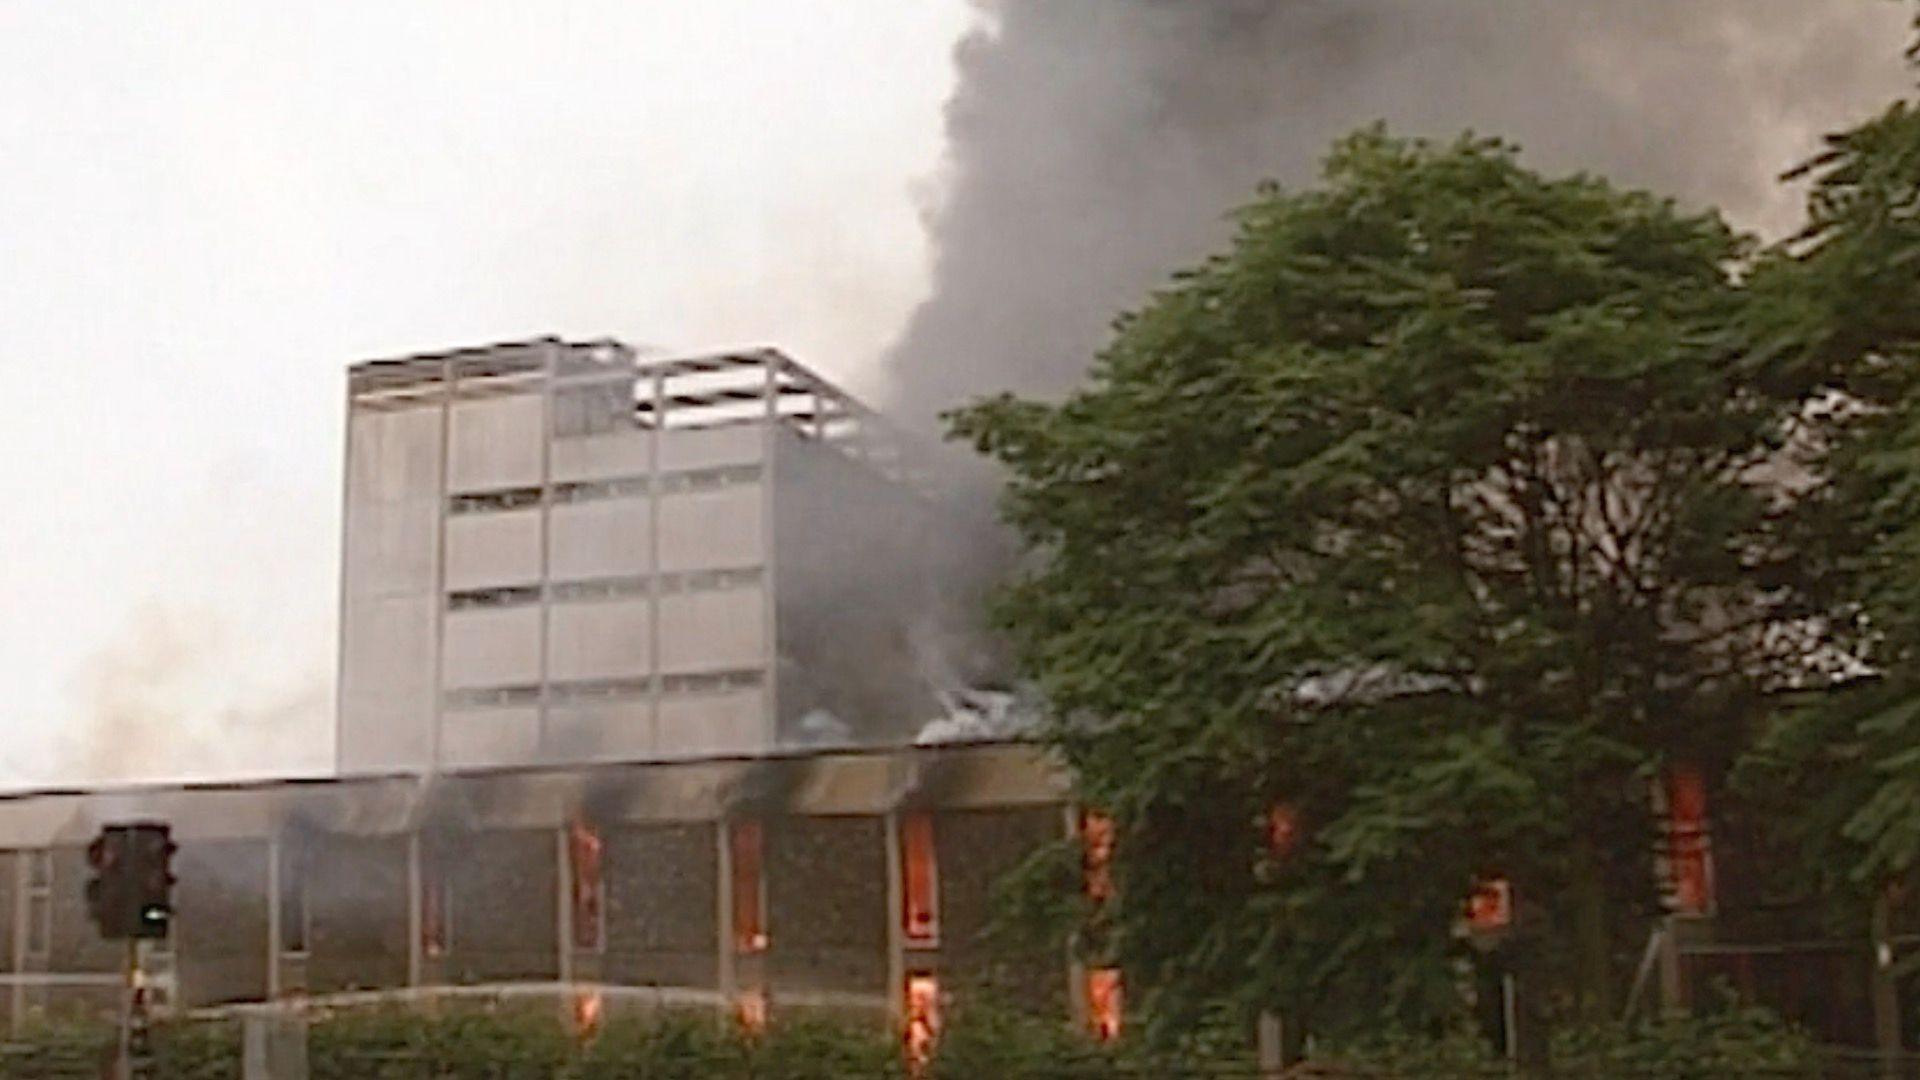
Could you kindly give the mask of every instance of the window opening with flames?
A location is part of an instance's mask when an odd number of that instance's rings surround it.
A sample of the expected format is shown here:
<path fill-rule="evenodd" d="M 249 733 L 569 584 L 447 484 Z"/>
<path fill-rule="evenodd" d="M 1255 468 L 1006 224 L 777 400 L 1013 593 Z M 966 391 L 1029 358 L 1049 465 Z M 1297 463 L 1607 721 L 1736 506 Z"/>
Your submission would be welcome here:
<path fill-rule="evenodd" d="M 1088 1012 L 1088 1023 L 1093 1034 L 1099 1041 L 1111 1041 L 1118 1038 L 1121 1033 L 1124 1009 L 1124 989 L 1120 969 L 1111 967 L 1100 967 L 1087 970 L 1085 987 Z"/>
<path fill-rule="evenodd" d="M 937 978 L 932 973 L 918 972 L 908 975 L 905 990 L 905 1008 L 904 1049 L 908 1062 L 917 1073 L 931 1060 L 941 1030 L 940 990 Z"/>
<path fill-rule="evenodd" d="M 744 953 L 765 952 L 769 944 L 766 916 L 766 886 L 763 868 L 764 832 L 762 824 L 755 819 L 731 821 L 728 826 L 728 841 L 730 853 L 733 937 L 737 951 Z"/>
<path fill-rule="evenodd" d="M 424 956 L 430 959 L 442 958 L 449 952 L 451 943 L 451 900 L 444 870 L 437 866 L 423 867 L 420 896 L 420 921 L 421 949 Z"/>
<path fill-rule="evenodd" d="M 929 947 L 937 945 L 939 937 L 938 875 L 934 820 L 929 812 L 914 812 L 902 816 L 900 823 L 900 841 L 902 849 L 902 922 L 906 941 L 912 946 Z"/>
<path fill-rule="evenodd" d="M 1662 792 L 1666 812 L 1665 879 L 1668 909 L 1683 915 L 1703 916 L 1712 914 L 1715 907 L 1715 884 L 1711 848 L 1707 789 L 1704 775 L 1696 766 L 1682 764 L 1667 770 Z"/>
<path fill-rule="evenodd" d="M 599 951 L 605 948 L 605 884 L 603 872 L 604 840 L 585 820 L 575 818 L 568 827 L 567 846 L 569 859 L 572 945 L 576 950 Z"/>
<path fill-rule="evenodd" d="M 1087 809 L 1080 814 L 1084 890 L 1088 900 L 1098 907 L 1112 898 L 1115 889 L 1112 872 L 1112 864 L 1116 841 L 1115 823 L 1110 816 L 1100 811 Z"/>

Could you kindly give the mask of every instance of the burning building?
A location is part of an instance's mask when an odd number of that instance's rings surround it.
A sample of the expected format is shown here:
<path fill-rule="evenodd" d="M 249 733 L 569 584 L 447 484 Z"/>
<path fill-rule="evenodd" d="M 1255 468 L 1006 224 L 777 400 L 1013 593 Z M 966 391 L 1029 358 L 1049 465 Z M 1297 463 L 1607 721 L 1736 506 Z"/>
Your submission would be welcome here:
<path fill-rule="evenodd" d="M 933 505 L 917 494 L 915 449 L 850 397 L 774 349 L 642 358 L 624 344 L 541 340 L 359 364 L 349 372 L 337 763 L 343 773 L 753 754 L 823 738 L 902 743 L 936 710 L 908 652 L 912 621 L 933 608 L 925 557 Z"/>
<path fill-rule="evenodd" d="M 547 998 L 589 1031 L 605 1008 L 695 1008 L 755 1026 L 798 1011 L 871 1018 L 905 1031 L 943 996 L 1010 984 L 1063 1016 L 1085 976 L 1065 955 L 1007 959 L 983 947 L 994 881 L 1066 829 L 1064 779 L 1031 747 L 982 743 L 965 747 L 813 750 L 761 757 L 447 771 L 432 779 L 409 773 L 308 780 L 31 792 L 0 797 L 0 965 L 0 1024 L 22 1025 L 44 1015 L 112 1011 L 123 950 L 95 936 L 83 898 L 86 846 L 102 825 L 136 818 L 168 821 L 180 846 L 171 938 L 152 944 L 152 987 L 163 1009 L 203 1008 L 282 1000 L 342 1005 L 434 997 Z"/>
<path fill-rule="evenodd" d="M 995 709 L 923 678 L 939 513 L 919 489 L 923 459 L 869 410 L 773 349 L 648 357 L 617 343 L 543 340 L 356 364 L 348 376 L 337 778 L 0 794 L 0 1017 L 15 1026 L 50 1012 L 111 1009 L 122 953 L 88 925 L 84 849 L 102 825 L 137 818 L 168 822 L 180 847 L 171 939 L 152 944 L 152 984 L 163 1007 L 208 1007 L 296 999 L 344 1002 L 468 994 L 547 994 L 587 1033 L 606 1010 L 640 1004 L 705 1008 L 754 1028 L 796 1008 L 872 1015 L 931 1039 L 944 997 L 999 978 L 1065 1010 L 1086 977 L 1067 957 L 1029 957 L 1009 976 L 981 944 L 993 880 L 1067 829 L 1066 784 L 1038 750 L 1007 739 Z"/>
<path fill-rule="evenodd" d="M 1036 851 L 1069 837 L 1081 846 L 1083 895 L 1096 911 L 1117 896 L 1114 820 L 1071 803 L 1067 782 L 1041 750 L 1020 741 L 1012 696 L 959 691 L 923 678 L 925 622 L 936 610 L 938 516 L 911 448 L 851 398 L 774 350 L 644 357 L 617 343 L 544 340 L 356 365 L 349 375 L 337 778 L 0 794 L 0 1022 L 15 1027 L 52 1012 L 112 1009 L 123 953 L 87 923 L 85 847 L 103 825 L 137 819 L 166 821 L 181 846 L 171 939 L 154 944 L 152 988 L 164 1008 L 211 1007 L 297 999 L 344 1003 L 466 995 L 547 995 L 588 1035 L 608 1010 L 635 1005 L 700 1008 L 755 1029 L 797 1009 L 882 1017 L 917 1057 L 938 1037 L 950 1000 L 984 988 L 1031 1011 L 1054 1009 L 1097 1039 L 1127 1031 L 1126 974 L 1105 953 L 1004 956 L 984 941 L 994 883 Z M 1716 910 L 1705 792 L 1696 774 L 1677 775 L 1664 794 L 1673 825 L 1666 859 L 1675 927 L 1700 922 Z M 1729 950 L 1676 933 L 1663 937 L 1661 995 L 1674 1002 Z M 1814 998 L 1859 982 L 1838 952 L 1829 972 L 1795 964 L 1792 983 Z M 1273 861 L 1300 842 L 1293 810 L 1277 805 L 1263 822 Z M 1843 1040 L 1854 1012 L 1826 1025 Z"/>

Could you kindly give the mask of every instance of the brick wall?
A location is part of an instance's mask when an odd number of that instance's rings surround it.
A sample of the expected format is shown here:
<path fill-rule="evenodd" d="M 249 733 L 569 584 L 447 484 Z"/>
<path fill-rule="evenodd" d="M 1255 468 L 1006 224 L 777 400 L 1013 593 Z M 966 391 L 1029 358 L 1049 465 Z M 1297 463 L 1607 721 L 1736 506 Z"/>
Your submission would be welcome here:
<path fill-rule="evenodd" d="M 182 843 L 175 859 L 175 939 L 181 1003 L 192 1006 L 263 998 L 267 992 L 268 912 L 267 892 L 269 845 L 264 841 L 234 841 L 211 843 Z"/>
<path fill-rule="evenodd" d="M 405 986 L 408 972 L 407 842 L 404 837 L 372 838 L 321 836 L 312 839 L 309 896 L 311 930 L 308 984 L 314 993 Z"/>
<path fill-rule="evenodd" d="M 769 950 L 768 971 L 775 996 L 784 988 L 882 993 L 887 979 L 887 888 L 883 822 L 878 818 L 794 818 L 768 821 L 766 837 Z"/>
<path fill-rule="evenodd" d="M 10 973 L 21 969 L 21 958 L 16 953 L 18 946 L 15 936 L 16 905 L 21 901 L 16 889 L 16 865 L 28 856 L 23 852 L 8 851 L 0 853 L 0 935 L 4 935 L 4 944 L 0 946 L 0 961 Z M 10 1030 L 14 1020 L 16 993 L 12 988 L 0 989 L 0 1030 Z"/>
<path fill-rule="evenodd" d="M 451 857 L 451 943 L 444 970 L 450 983 L 558 979 L 556 832 L 543 829 L 490 832 L 464 835 L 445 853 Z"/>
<path fill-rule="evenodd" d="M 709 824 L 619 828 L 606 832 L 603 867 L 606 895 L 607 944 L 604 968 L 608 980 L 635 984 L 712 988 L 716 984 L 717 886 L 716 828 Z"/>
<path fill-rule="evenodd" d="M 943 812 L 936 819 L 941 899 L 941 968 L 946 984 L 957 991 L 990 989 L 998 997 L 1012 996 L 1025 1007 L 1064 1014 L 1066 1006 L 1066 957 L 1011 953 L 987 940 L 984 934 L 993 915 L 992 898 L 996 884 L 1031 853 L 1061 837 L 1064 828 L 1058 806 L 1032 809 Z"/>
<path fill-rule="evenodd" d="M 124 964 L 125 944 L 101 939 L 89 916 L 84 899 L 85 883 L 90 875 L 84 845 L 54 848 L 52 852 L 52 926 L 49 969 L 58 972 L 118 972 Z"/>
<path fill-rule="evenodd" d="M 19 969 L 20 957 L 16 955 L 17 943 L 14 934 L 16 904 L 20 901 L 16 891 L 18 872 L 16 868 L 20 861 L 28 857 L 26 852 L 0 852 L 0 935 L 4 935 L 4 945 L 0 945 L 0 960 L 9 972 Z"/>

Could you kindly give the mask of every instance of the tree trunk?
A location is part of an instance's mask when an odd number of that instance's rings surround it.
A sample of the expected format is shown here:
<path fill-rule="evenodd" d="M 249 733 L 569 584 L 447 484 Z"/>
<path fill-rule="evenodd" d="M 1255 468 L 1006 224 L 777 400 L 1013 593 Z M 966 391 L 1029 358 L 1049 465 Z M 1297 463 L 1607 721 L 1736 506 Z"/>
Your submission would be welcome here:
<path fill-rule="evenodd" d="M 1588 1020 L 1601 1021 L 1612 1017 L 1612 968 L 1610 935 L 1606 915 L 1606 901 L 1599 858 L 1591 840 L 1583 837 L 1575 842 L 1571 890 L 1574 943 L 1577 968 L 1576 996 L 1580 1014 Z"/>

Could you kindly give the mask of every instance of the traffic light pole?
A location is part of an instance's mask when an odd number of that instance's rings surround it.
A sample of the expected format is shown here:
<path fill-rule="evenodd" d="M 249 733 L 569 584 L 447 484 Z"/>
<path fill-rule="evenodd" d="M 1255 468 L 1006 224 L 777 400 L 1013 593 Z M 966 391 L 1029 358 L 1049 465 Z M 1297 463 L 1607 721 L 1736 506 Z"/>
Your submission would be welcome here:
<path fill-rule="evenodd" d="M 136 1080 L 146 1074 L 147 1059 L 151 1051 L 148 1041 L 148 996 L 146 990 L 141 939 L 129 938 L 126 942 L 121 1003 L 112 1072 L 113 1080 Z"/>
<path fill-rule="evenodd" d="M 128 938 L 123 969 L 123 982 L 116 1047 L 112 1074 L 116 1080 L 133 1080 L 132 1055 L 132 1035 L 139 980 L 138 941 Z"/>
<path fill-rule="evenodd" d="M 87 858 L 93 873 L 85 892 L 89 914 L 103 938 L 126 941 L 121 1005 L 110 1074 L 116 1080 L 133 1080 L 144 1071 L 150 1048 L 148 1044 L 148 997 L 143 975 L 141 941 L 167 939 L 171 928 L 173 875 L 170 862 L 177 849 L 164 822 L 149 821 L 104 826 L 99 836 L 87 847 Z"/>

